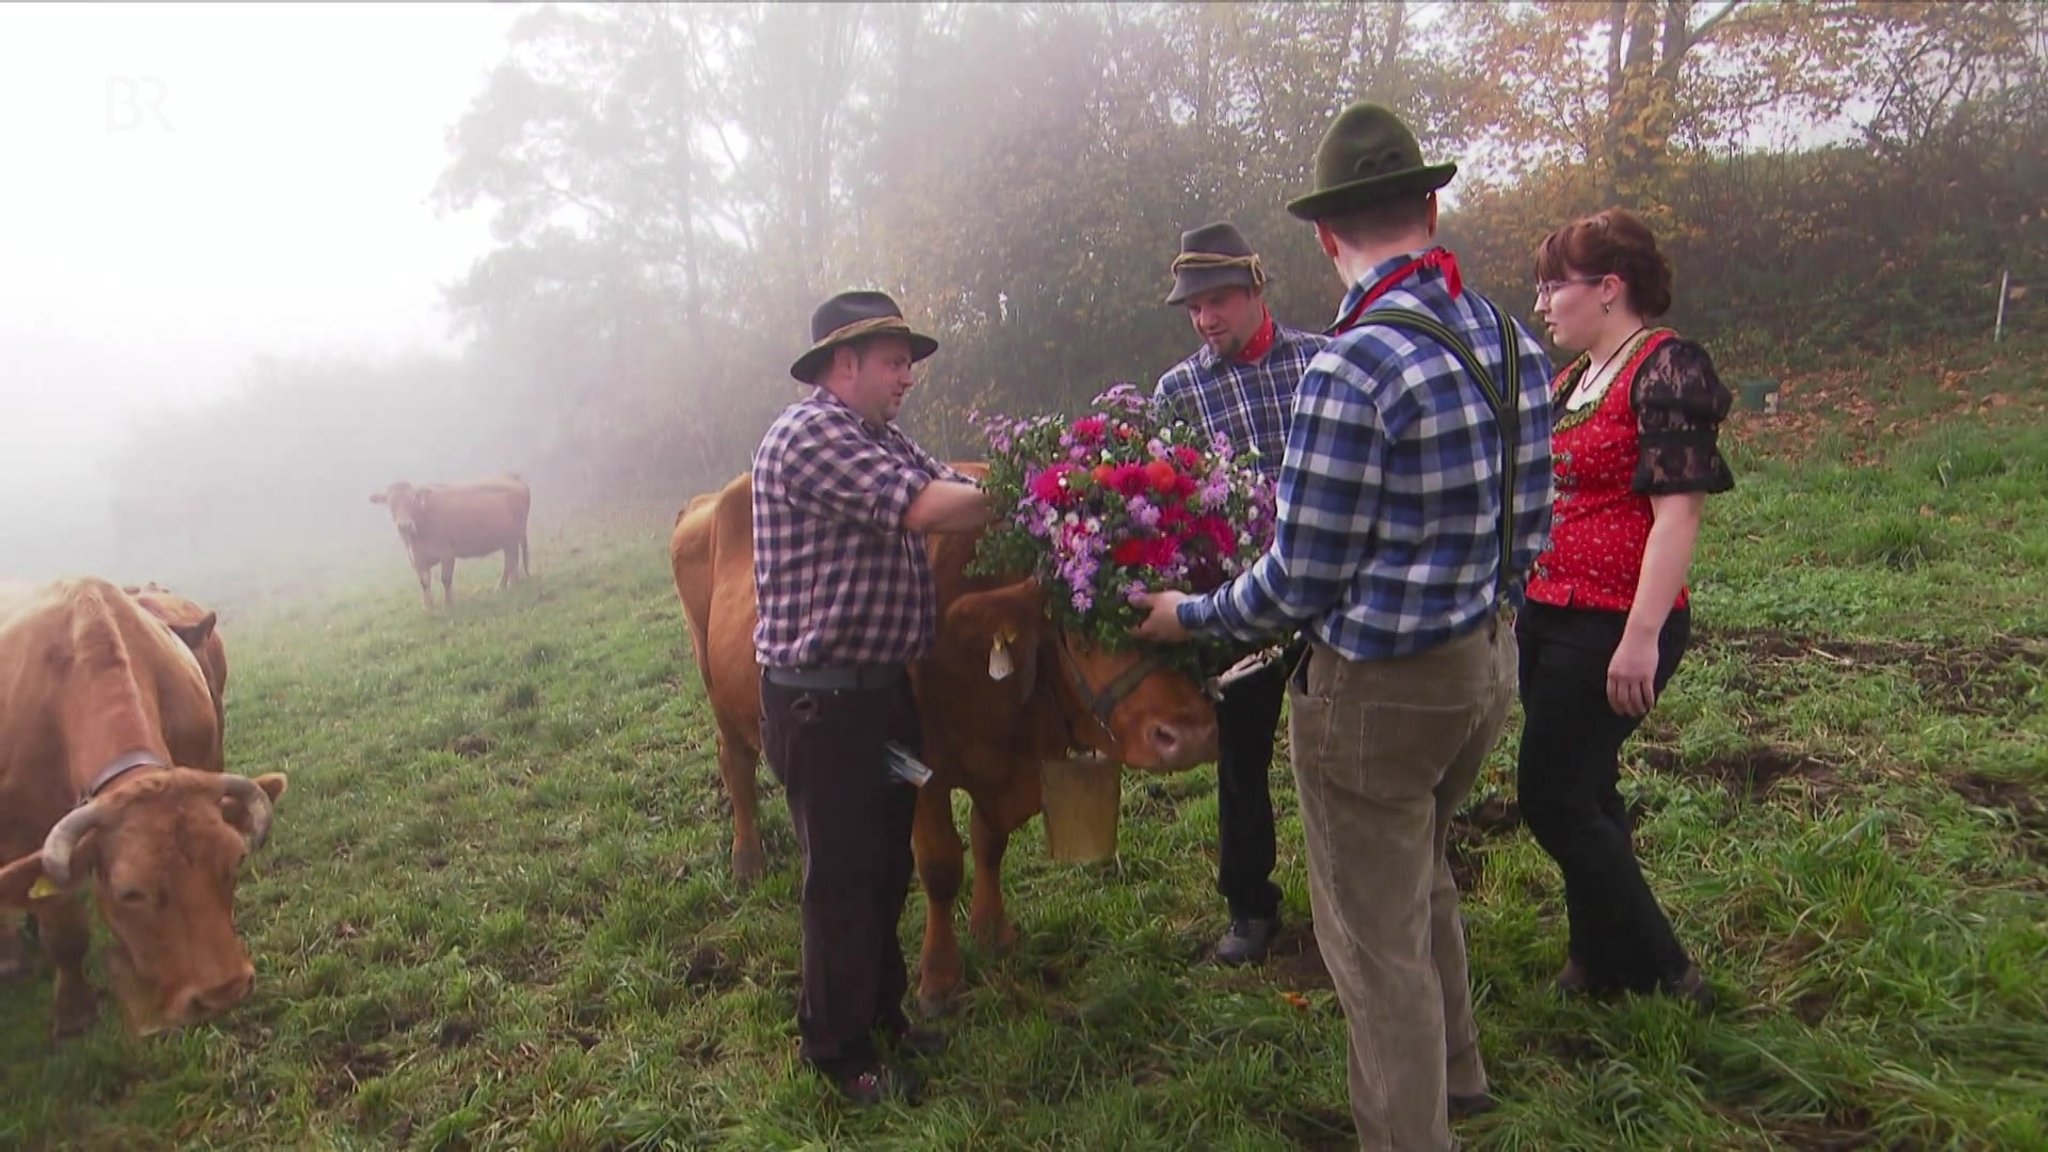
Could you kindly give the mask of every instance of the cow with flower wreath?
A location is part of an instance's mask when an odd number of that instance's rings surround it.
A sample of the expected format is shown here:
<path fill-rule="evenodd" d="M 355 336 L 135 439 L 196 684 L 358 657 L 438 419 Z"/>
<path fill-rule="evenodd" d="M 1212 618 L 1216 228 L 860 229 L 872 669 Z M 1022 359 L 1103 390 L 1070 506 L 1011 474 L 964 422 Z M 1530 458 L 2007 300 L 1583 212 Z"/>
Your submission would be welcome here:
<path fill-rule="evenodd" d="M 1122 385 L 1098 396 L 1090 412 L 1071 422 L 1054 417 L 989 420 L 990 460 L 954 466 L 984 483 L 1002 516 L 980 534 L 927 536 L 940 613 L 936 649 L 912 670 L 932 778 L 920 789 L 913 831 L 916 864 L 928 905 L 917 998 L 926 1016 L 943 1012 L 961 985 L 963 965 L 952 913 L 965 873 L 964 847 L 952 815 L 951 791 L 963 790 L 972 800 L 973 887 L 968 926 L 984 947 L 1003 948 L 1017 936 L 1001 895 L 1001 864 L 1011 834 L 1041 810 L 1041 767 L 1079 751 L 1144 772 L 1179 772 L 1215 759 L 1216 729 L 1204 654 L 1193 647 L 1149 648 L 1131 641 L 1128 626 L 1140 616 L 1130 597 L 1146 588 L 1201 588 L 1226 578 L 1258 555 L 1271 532 L 1272 495 L 1223 443 L 1199 443 L 1193 424 Z M 755 621 L 750 479 L 743 474 L 716 493 L 698 496 L 678 515 L 670 542 L 672 568 L 698 664 L 717 722 L 720 769 L 733 809 L 732 869 L 741 883 L 756 881 L 767 868 L 758 828 L 759 676 L 751 639 Z"/>

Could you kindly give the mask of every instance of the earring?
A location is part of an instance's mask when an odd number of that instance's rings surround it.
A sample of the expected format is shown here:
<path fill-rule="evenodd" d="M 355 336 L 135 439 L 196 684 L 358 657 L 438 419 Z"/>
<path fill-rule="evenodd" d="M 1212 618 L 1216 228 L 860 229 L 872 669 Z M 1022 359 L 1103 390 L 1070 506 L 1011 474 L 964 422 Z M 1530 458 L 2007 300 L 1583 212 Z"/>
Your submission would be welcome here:
<path fill-rule="evenodd" d="M 1611 314 L 1611 304 L 1603 302 L 1602 309 L 1603 314 Z"/>

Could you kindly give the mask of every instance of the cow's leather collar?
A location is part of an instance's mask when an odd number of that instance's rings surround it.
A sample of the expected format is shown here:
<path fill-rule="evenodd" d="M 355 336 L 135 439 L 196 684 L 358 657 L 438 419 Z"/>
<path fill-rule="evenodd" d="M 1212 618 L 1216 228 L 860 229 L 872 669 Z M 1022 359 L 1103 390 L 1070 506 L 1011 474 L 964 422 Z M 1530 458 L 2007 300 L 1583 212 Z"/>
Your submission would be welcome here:
<path fill-rule="evenodd" d="M 1075 690 L 1104 734 L 1114 743 L 1115 735 L 1110 720 L 1115 710 L 1145 679 L 1166 666 L 1166 658 L 1156 651 L 1149 652 L 1099 692 L 1094 689 L 1071 651 L 1066 633 L 1060 632 L 1058 646 L 1064 667 Z M 1069 723 L 1070 742 L 1078 744 Z"/>
<path fill-rule="evenodd" d="M 120 777 L 138 768 L 147 767 L 162 769 L 168 767 L 153 753 L 146 750 L 134 750 L 117 757 L 99 772 L 81 794 L 80 803 L 90 802 L 102 791 Z"/>

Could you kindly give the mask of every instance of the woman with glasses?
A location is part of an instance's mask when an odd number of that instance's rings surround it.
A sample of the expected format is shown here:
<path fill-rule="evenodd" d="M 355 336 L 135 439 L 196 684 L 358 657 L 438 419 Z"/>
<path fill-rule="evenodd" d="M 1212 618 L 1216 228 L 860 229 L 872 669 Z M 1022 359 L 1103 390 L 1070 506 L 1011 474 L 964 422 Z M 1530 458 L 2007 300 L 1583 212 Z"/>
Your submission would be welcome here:
<path fill-rule="evenodd" d="M 1703 347 L 1654 322 L 1671 307 L 1670 269 L 1645 224 L 1625 210 L 1612 209 L 1573 222 L 1548 236 L 1536 250 L 1536 311 L 1557 347 L 1579 354 L 1553 380 L 1555 506 L 1550 547 L 1538 558 L 1517 623 L 1524 722 L 1517 764 L 1520 809 L 1536 840 L 1562 869 L 1569 926 L 1568 961 L 1555 982 L 1562 993 L 1662 992 L 1708 1008 L 1713 996 L 1647 884 L 1634 853 L 1629 818 L 1617 789 L 1620 748 L 1666 688 L 1689 641 L 1690 615 L 1687 579 L 1707 494 L 1731 490 L 1734 480 L 1716 442 L 1731 399 Z"/>

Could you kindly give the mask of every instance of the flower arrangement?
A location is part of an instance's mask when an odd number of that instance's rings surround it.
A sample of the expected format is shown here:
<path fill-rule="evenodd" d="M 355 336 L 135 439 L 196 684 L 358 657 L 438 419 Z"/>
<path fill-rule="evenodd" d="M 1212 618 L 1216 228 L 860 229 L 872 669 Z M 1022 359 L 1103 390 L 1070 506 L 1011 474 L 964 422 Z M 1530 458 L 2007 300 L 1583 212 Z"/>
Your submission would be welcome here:
<path fill-rule="evenodd" d="M 1057 416 L 984 421 L 990 447 L 985 485 L 998 509 L 1009 510 L 983 533 L 973 570 L 979 573 L 1033 571 L 1047 591 L 1047 610 L 1055 622 L 1102 648 L 1116 651 L 1135 643 L 1130 632 L 1145 616 L 1135 600 L 1160 589 L 1206 592 L 1240 573 L 1264 552 L 1272 538 L 1275 502 L 1272 486 L 1249 462 L 1256 450 L 1239 455 L 1223 436 L 1211 437 L 1174 407 L 1120 383 L 1095 398 L 1088 413 L 1070 421 Z"/>

